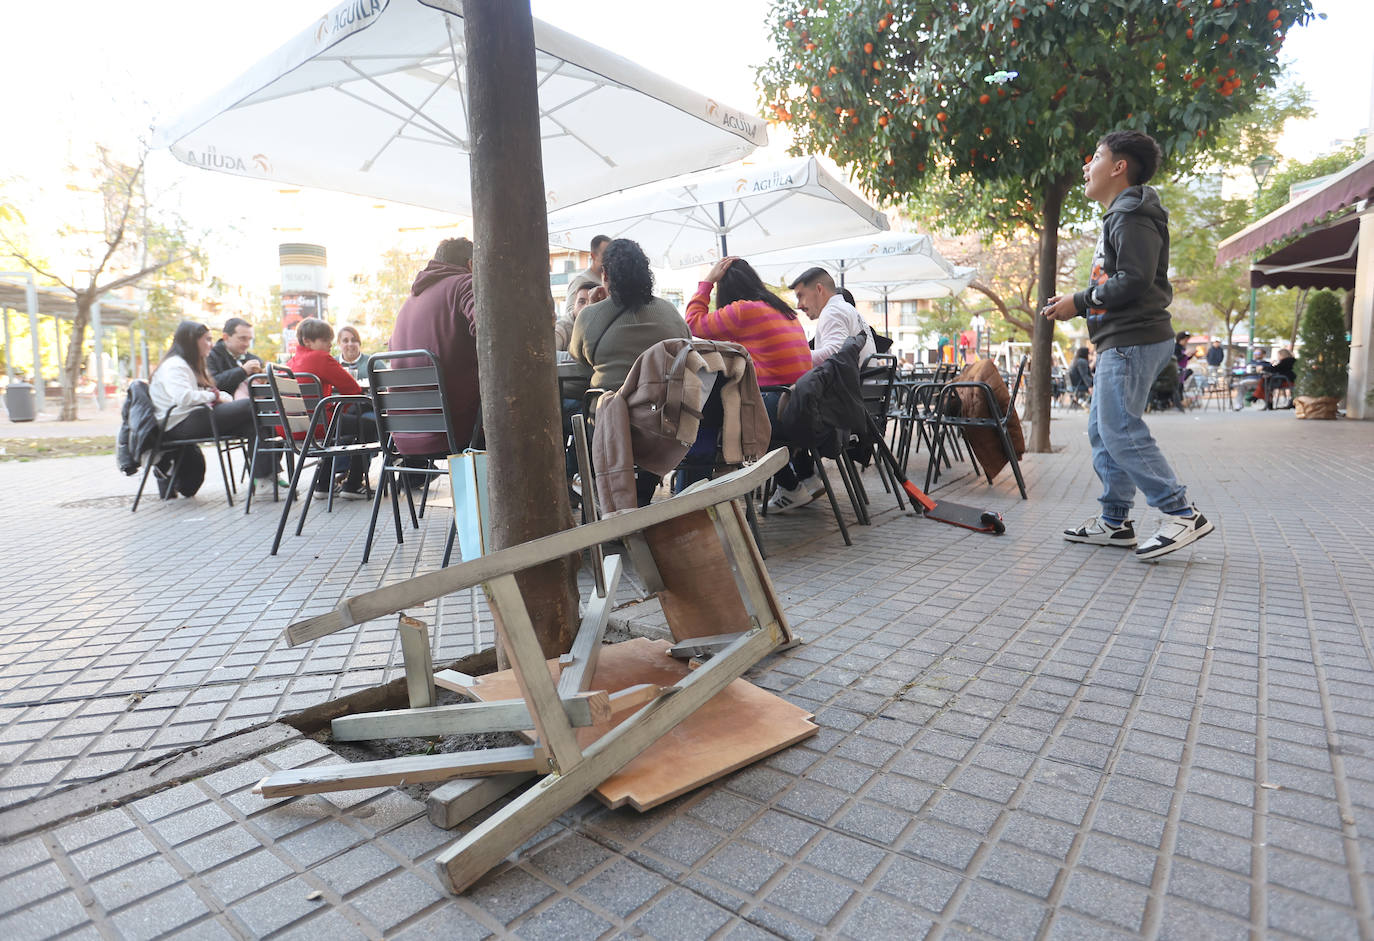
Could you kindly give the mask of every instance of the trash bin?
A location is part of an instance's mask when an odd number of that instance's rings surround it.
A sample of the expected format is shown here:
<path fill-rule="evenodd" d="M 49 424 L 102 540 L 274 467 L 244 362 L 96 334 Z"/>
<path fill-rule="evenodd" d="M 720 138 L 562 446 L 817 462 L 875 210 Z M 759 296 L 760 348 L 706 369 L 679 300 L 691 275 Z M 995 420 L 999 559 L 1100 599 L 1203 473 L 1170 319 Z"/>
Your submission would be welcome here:
<path fill-rule="evenodd" d="M 6 406 L 11 422 L 18 422 L 34 421 L 36 417 L 36 397 L 34 388 L 31 384 L 23 382 L 11 382 L 7 387 L 5 397 Z"/>

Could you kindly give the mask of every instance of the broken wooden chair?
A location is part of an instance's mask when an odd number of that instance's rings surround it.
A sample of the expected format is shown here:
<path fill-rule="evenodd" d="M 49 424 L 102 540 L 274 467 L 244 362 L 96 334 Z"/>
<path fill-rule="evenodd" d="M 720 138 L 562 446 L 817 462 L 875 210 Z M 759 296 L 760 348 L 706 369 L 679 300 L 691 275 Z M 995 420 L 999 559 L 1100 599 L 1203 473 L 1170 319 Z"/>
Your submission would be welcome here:
<path fill-rule="evenodd" d="M 536 833 L 684 722 L 770 652 L 794 640 L 745 518 L 739 499 L 758 487 L 786 462 L 787 452 L 779 448 L 753 464 L 666 500 L 345 599 L 334 611 L 289 625 L 286 635 L 292 646 L 480 584 L 494 613 L 498 639 L 508 656 L 522 699 L 435 706 L 434 685 L 470 691 L 473 678 L 433 672 L 424 624 L 402 615 L 399 623 L 411 708 L 335 719 L 334 736 L 349 739 L 534 729 L 530 745 L 278 771 L 264 779 L 254 790 L 269 797 L 463 778 L 482 780 L 466 789 L 463 813 L 472 811 L 536 774 L 545 776 L 437 857 L 442 874 L 456 893 L 464 891 Z M 649 556 L 635 564 L 654 567 L 665 616 L 683 655 L 710 657 L 671 685 L 639 684 L 612 693 L 590 688 L 621 571 L 620 556 L 608 556 L 570 652 L 562 658 L 556 683 L 543 656 L 514 574 L 572 553 L 643 533 Z M 580 743 L 575 729 L 608 725 L 614 714 L 631 715 L 589 744 Z M 704 558 L 702 533 L 709 531 L 713 558 Z M 733 581 L 738 593 L 721 590 Z"/>

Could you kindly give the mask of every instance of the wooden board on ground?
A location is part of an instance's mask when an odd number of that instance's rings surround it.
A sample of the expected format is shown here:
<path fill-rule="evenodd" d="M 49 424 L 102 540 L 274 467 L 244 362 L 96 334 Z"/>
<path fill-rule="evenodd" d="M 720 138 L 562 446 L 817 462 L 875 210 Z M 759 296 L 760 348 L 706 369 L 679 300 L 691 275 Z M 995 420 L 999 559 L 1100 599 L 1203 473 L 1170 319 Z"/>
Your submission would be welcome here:
<path fill-rule="evenodd" d="M 674 640 L 747 631 L 754 626 L 738 592 L 733 590 L 735 578 L 716 529 L 707 511 L 703 510 L 684 515 L 646 529 L 644 535 L 666 588 L 657 595 Z"/>
<path fill-rule="evenodd" d="M 735 679 L 725 689 L 594 791 L 599 800 L 614 809 L 628 803 L 639 811 L 647 810 L 817 733 L 810 713 L 742 679 Z M 688 665 L 669 656 L 667 642 L 638 638 L 603 648 L 589 689 L 615 691 L 638 684 L 673 685 L 689 673 Z M 470 694 L 485 700 L 520 696 L 512 671 L 484 675 Z M 607 729 L 576 729 L 580 744 L 584 749 Z M 628 712 L 613 717 L 617 724 L 634 713 Z"/>

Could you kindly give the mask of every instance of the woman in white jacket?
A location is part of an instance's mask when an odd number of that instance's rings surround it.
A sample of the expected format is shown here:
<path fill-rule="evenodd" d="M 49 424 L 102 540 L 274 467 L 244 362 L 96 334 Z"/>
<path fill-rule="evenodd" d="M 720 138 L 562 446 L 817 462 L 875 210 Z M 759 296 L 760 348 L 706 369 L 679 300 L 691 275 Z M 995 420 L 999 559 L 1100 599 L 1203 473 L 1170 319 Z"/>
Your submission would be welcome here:
<path fill-rule="evenodd" d="M 256 436 L 252 402 L 248 399 L 235 399 L 215 386 L 206 369 L 206 357 L 214 342 L 207 325 L 183 320 L 177 327 L 170 347 L 153 374 L 149 387 L 150 396 L 159 418 L 171 411 L 161 438 L 164 443 L 208 437 L 212 431 L 209 411 L 199 406 L 210 406 L 214 411 L 214 425 L 221 437 L 247 437 L 251 448 Z M 269 477 L 274 472 L 272 455 L 263 454 L 255 463 L 253 474 L 255 480 Z"/>

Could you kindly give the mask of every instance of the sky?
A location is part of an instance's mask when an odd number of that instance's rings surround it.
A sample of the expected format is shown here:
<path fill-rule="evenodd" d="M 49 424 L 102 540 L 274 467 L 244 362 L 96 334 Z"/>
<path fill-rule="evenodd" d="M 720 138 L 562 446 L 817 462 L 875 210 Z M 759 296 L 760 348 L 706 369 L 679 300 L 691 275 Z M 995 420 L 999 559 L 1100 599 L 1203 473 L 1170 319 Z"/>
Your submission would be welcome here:
<path fill-rule="evenodd" d="M 69 0 L 63 3 L 26 3 L 6 11 L 6 53 L 0 57 L 0 87 L 5 89 L 6 144 L 0 150 L 0 178 L 46 186 L 56 210 L 66 163 L 84 157 L 88 140 L 132 143 L 152 125 L 167 120 L 216 91 L 331 8 L 327 0 L 237 0 L 231 5 L 177 0 Z M 455 220 L 436 213 L 392 205 L 379 208 L 376 200 L 310 191 L 283 193 L 282 186 L 187 168 L 160 151 L 149 158 L 149 182 L 197 226 L 213 228 L 212 255 L 225 277 L 264 286 L 277 280 L 276 244 L 281 241 L 318 241 L 329 246 L 331 272 L 371 270 L 370 259 L 401 240 L 428 244 L 454 232 Z M 745 111 L 758 112 L 752 68 L 771 53 L 763 27 L 769 0 L 532 0 L 535 16 L 645 65 L 675 81 Z M 1327 19 L 1291 32 L 1284 47 L 1290 74 L 1310 90 L 1317 117 L 1287 130 L 1278 149 L 1293 159 L 1307 159 L 1369 127 L 1374 73 L 1374 3 L 1369 0 L 1314 0 Z M 29 217 L 36 227 L 60 220 Z"/>

